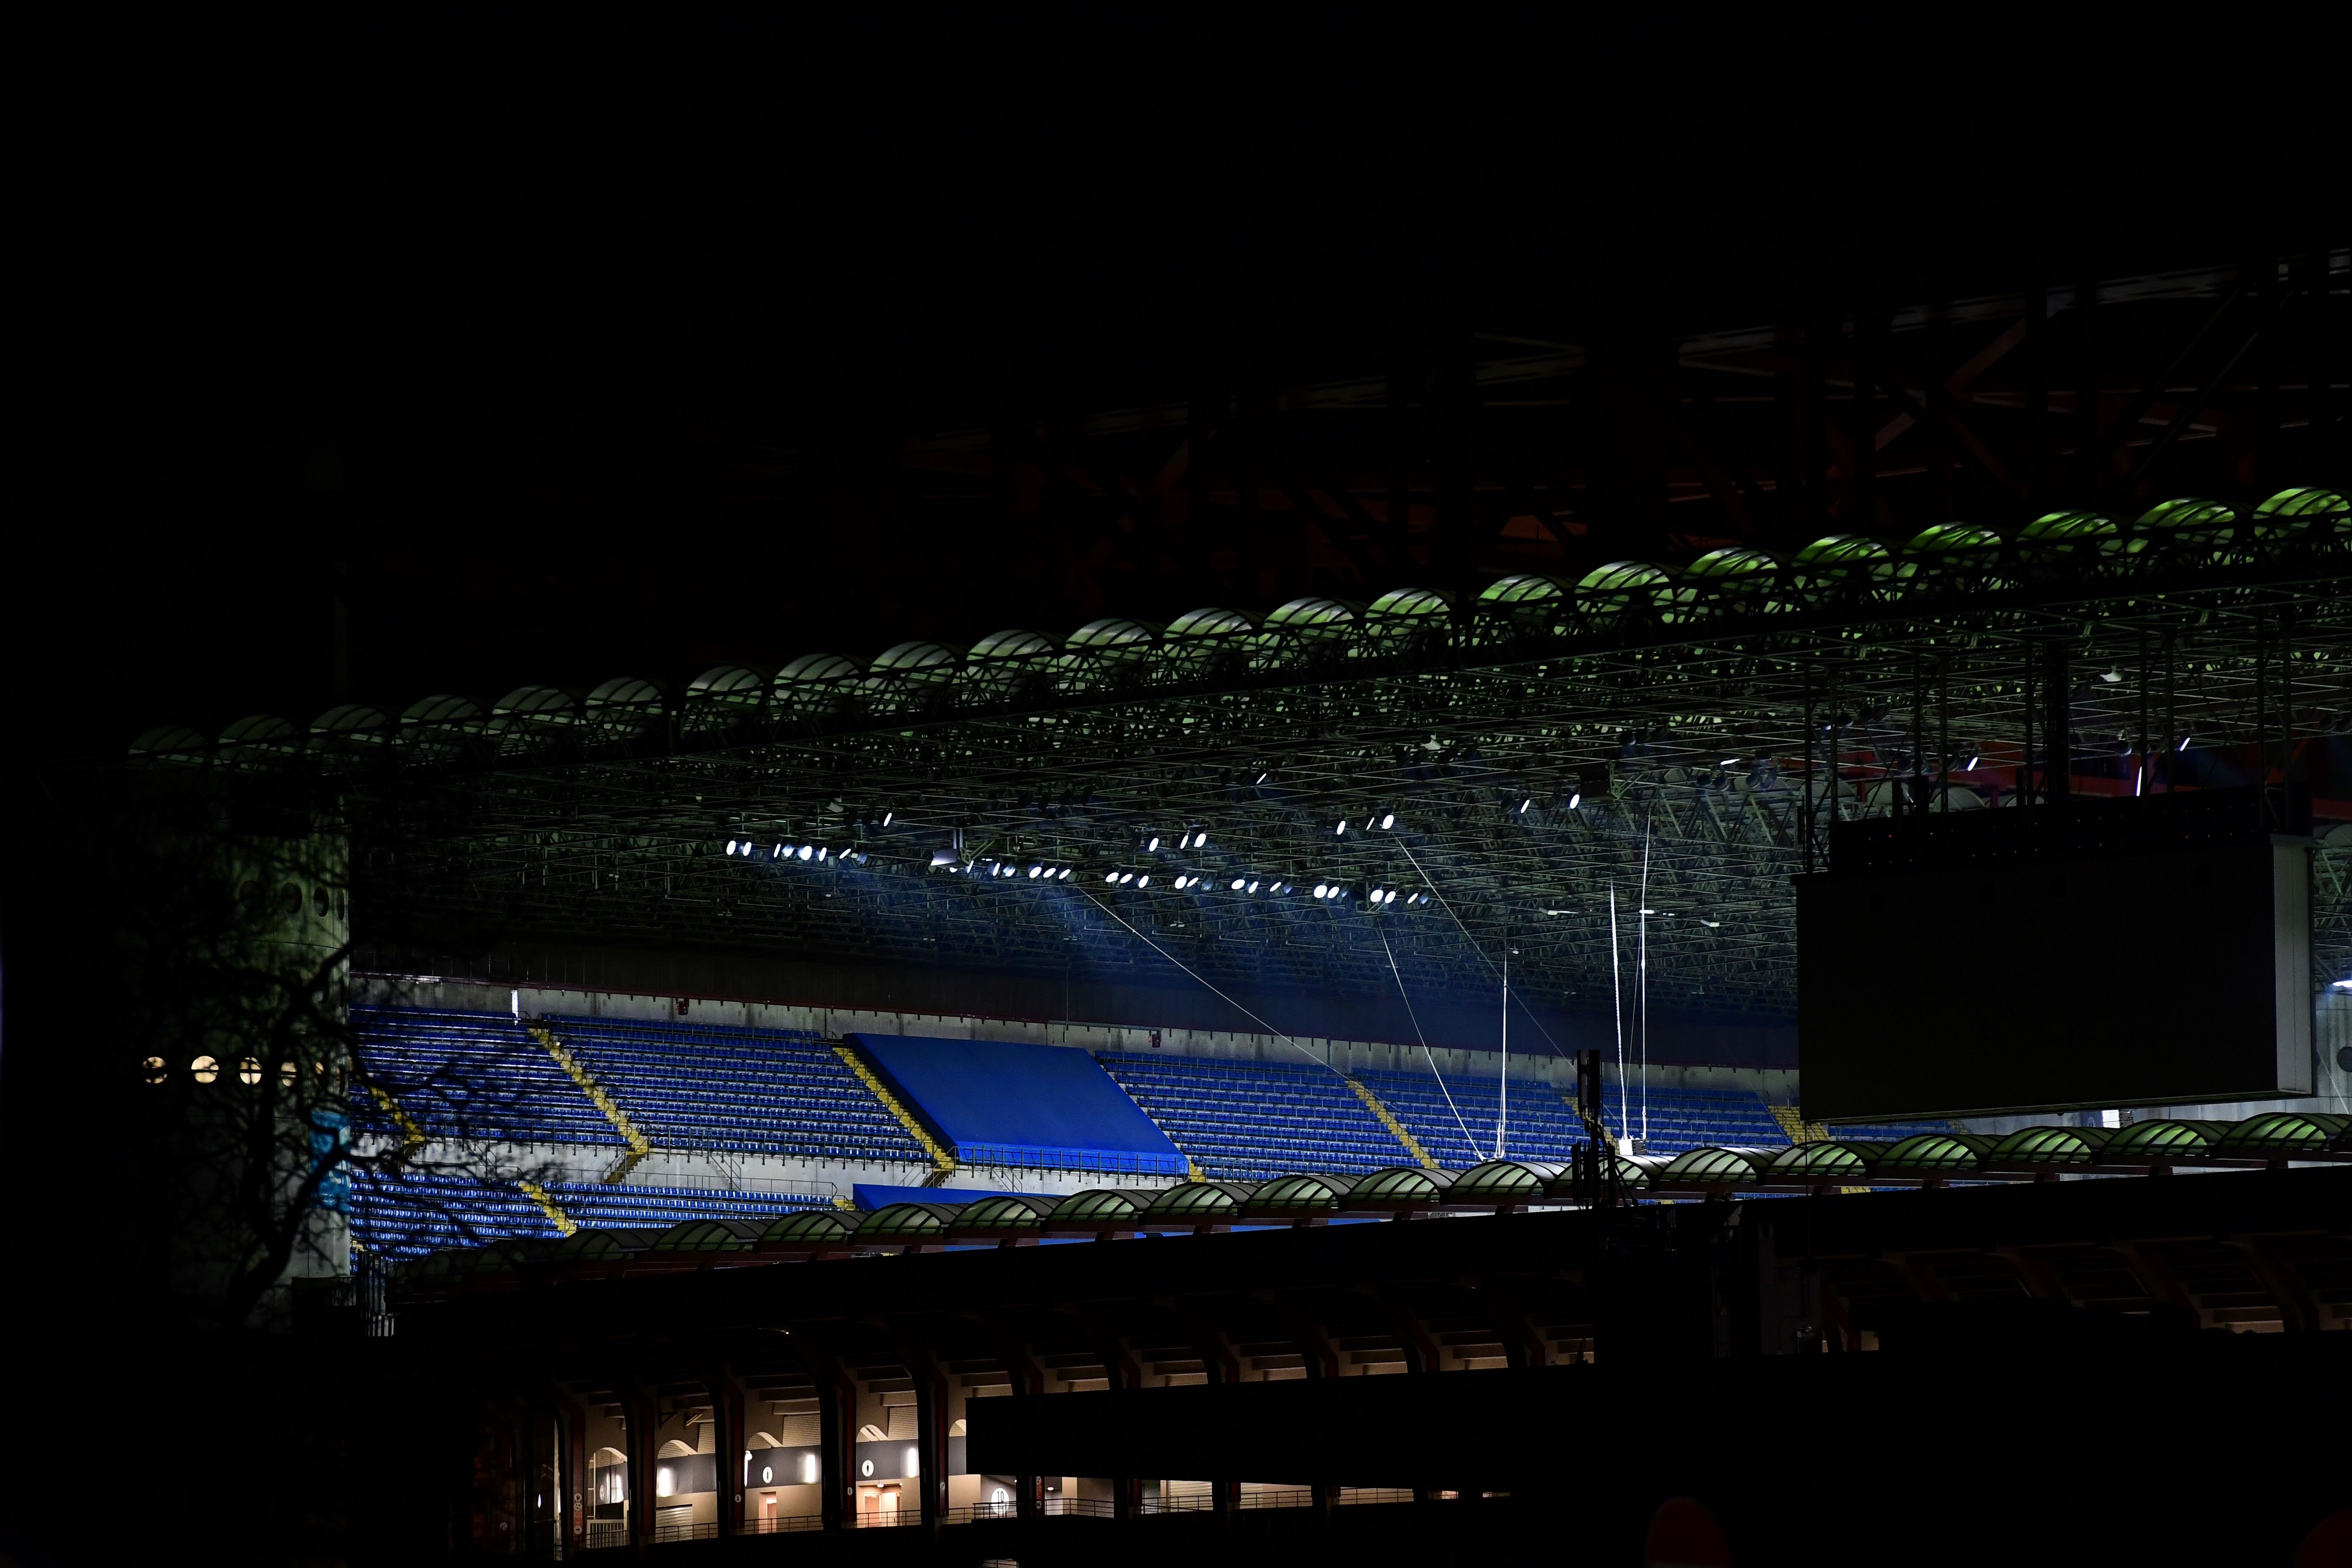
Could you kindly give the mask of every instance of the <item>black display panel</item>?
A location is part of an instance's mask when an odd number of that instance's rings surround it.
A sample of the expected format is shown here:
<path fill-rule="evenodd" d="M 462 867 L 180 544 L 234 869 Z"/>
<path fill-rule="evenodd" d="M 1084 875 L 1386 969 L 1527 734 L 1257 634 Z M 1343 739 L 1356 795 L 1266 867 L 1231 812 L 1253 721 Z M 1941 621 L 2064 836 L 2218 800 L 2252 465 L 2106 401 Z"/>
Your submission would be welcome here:
<path fill-rule="evenodd" d="M 2260 1099 L 2312 1092 L 2308 836 L 2274 831 L 2249 790 L 2136 801 L 2094 802 L 1841 825 L 1832 829 L 1829 871 L 1798 879 L 1799 1058 L 1805 1115 L 1819 1121 L 1900 1120 Z"/>

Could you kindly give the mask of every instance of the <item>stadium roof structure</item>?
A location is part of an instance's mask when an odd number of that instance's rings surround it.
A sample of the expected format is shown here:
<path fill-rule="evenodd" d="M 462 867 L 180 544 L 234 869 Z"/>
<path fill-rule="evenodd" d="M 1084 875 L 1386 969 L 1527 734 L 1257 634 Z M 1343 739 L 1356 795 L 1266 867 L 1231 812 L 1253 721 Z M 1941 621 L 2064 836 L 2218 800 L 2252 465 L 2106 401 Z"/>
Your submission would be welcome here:
<path fill-rule="evenodd" d="M 139 784 L 304 805 L 349 828 L 360 907 L 378 931 L 506 930 L 1062 973 L 1073 962 L 1175 981 L 1177 963 L 1222 985 L 1487 992 L 1507 945 L 1516 985 L 1548 1001 L 1606 996 L 1613 921 L 1627 941 L 1644 909 L 1653 1000 L 1679 1008 L 1783 1011 L 1793 995 L 1792 875 L 1825 848 L 1830 821 L 2012 804 L 2053 648 L 2065 656 L 2074 793 L 2112 795 L 2292 778 L 2312 788 L 2324 842 L 2315 931 L 2323 973 L 2352 971 L 2342 858 L 2352 847 L 2352 510 L 2335 492 L 2298 488 L 2244 510 L 2185 497 L 2125 520 L 2075 512 L 2014 531 L 1934 528 L 1904 544 L 1829 537 L 1785 560 L 1757 551 L 1718 552 L 1683 569 L 1627 561 L 1573 580 L 1512 574 L 1471 595 L 1399 590 L 1368 605 L 1297 601 L 1259 615 L 1206 607 L 1160 627 L 1096 623 L 1066 638 L 999 632 L 966 654 L 905 644 L 866 664 L 814 654 L 772 674 L 722 666 L 677 690 L 624 678 L 576 695 L 528 687 L 484 709 L 448 694 L 420 699 L 397 718 L 339 706 L 305 730 L 259 715 L 207 743 L 171 727 L 133 744 Z"/>

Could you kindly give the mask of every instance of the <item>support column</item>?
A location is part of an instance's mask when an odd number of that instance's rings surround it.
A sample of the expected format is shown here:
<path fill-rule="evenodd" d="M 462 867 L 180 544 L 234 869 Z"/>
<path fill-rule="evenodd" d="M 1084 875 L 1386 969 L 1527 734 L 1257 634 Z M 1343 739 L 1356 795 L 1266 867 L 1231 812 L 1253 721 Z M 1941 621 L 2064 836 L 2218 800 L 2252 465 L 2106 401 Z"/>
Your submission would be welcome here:
<path fill-rule="evenodd" d="M 814 1360 L 807 1366 L 817 1391 L 820 1424 L 820 1516 L 824 1531 L 834 1531 L 855 1528 L 856 1399 L 856 1384 L 837 1360 Z"/>
<path fill-rule="evenodd" d="M 919 1492 L 921 1524 L 927 1532 L 935 1532 L 946 1518 L 948 1446 L 946 1438 L 948 1395 L 945 1375 L 934 1356 L 927 1349 L 904 1345 L 899 1352 L 915 1384 Z"/>
<path fill-rule="evenodd" d="M 704 1379 L 712 1397 L 714 1426 L 713 1449 L 717 1460 L 718 1533 L 722 1540 L 742 1532 L 748 1444 L 743 1387 L 724 1366 L 708 1369 Z"/>
<path fill-rule="evenodd" d="M 620 1384 L 626 1415 L 625 1477 L 628 1502 L 628 1532 L 631 1548 L 641 1551 L 654 1542 L 655 1479 L 657 1459 L 658 1400 L 653 1390 L 630 1384 Z"/>
<path fill-rule="evenodd" d="M 2052 805 L 2065 807 L 2071 800 L 2071 679 L 2067 649 L 2063 642 L 2053 640 L 2045 649 L 2046 666 L 2043 673 L 2045 780 L 2045 797 Z"/>

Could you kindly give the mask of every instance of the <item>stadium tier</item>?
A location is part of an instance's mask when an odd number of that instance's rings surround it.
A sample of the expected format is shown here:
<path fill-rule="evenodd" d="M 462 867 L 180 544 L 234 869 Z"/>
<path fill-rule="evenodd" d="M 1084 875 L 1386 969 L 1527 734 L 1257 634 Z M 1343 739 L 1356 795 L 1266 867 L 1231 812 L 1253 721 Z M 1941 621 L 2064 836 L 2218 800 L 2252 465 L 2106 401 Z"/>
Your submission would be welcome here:
<path fill-rule="evenodd" d="M 645 1020 L 552 1016 L 541 1022 L 625 1108 L 633 1121 L 658 1146 L 850 1160 L 925 1161 L 926 1152 L 821 1037 L 809 1032 L 724 1027 Z"/>
<path fill-rule="evenodd" d="M 374 1087 L 399 1107 L 399 1116 L 375 1096 L 352 1096 L 352 1117 L 358 1131 L 398 1137 L 401 1115 L 433 1138 L 624 1145 L 624 1141 L 606 1116 L 520 1022 L 505 1015 L 353 1006 L 354 1052 Z"/>
<path fill-rule="evenodd" d="M 1111 1076 L 1209 1179 L 1258 1180 L 1292 1171 L 1360 1173 L 1409 1159 L 1397 1138 L 1337 1074 L 1318 1066 L 1103 1052 L 1097 1058 Z"/>

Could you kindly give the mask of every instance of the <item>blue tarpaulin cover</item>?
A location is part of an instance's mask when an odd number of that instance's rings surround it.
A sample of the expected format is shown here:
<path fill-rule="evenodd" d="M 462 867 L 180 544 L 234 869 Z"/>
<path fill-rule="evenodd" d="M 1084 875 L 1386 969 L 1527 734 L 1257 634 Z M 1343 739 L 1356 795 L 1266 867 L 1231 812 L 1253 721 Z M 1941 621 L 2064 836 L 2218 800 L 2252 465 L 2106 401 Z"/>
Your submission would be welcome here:
<path fill-rule="evenodd" d="M 960 1206 L 986 1198 L 1011 1194 L 997 1189 L 951 1188 L 946 1187 L 935 1188 L 859 1183 L 853 1184 L 854 1200 L 859 1209 L 869 1211 L 901 1203 L 922 1203 Z M 1055 1197 L 1059 1194 L 1027 1194 Z"/>
<path fill-rule="evenodd" d="M 1185 1158 L 1089 1054 L 1079 1049 L 1023 1043 L 856 1034 L 847 1037 L 915 1112 L 947 1137 L 960 1163 L 1183 1175 L 1189 1168 Z"/>

